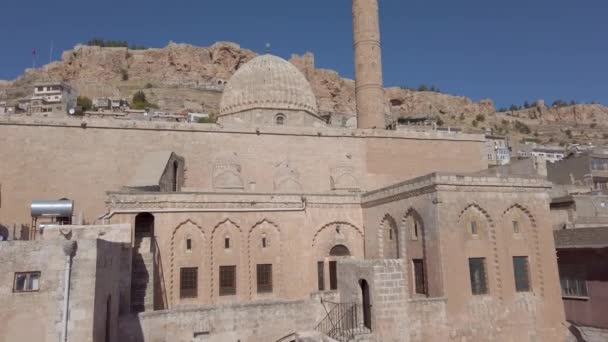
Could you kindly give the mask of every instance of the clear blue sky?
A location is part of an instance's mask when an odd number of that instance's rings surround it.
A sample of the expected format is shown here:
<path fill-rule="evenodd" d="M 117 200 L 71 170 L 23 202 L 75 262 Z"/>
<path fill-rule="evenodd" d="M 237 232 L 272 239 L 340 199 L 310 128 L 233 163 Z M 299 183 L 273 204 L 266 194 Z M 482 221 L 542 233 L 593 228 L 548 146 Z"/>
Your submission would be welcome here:
<path fill-rule="evenodd" d="M 380 0 L 383 39 L 385 80 L 386 85 L 407 85 L 432 84 L 447 92 L 477 99 L 488 97 L 496 101 L 497 107 L 542 98 L 550 102 L 556 98 L 608 104 L 608 0 L 511 0 L 507 1 L 469 0 Z M 101 1 L 79 0 L 0 0 L 0 79 L 13 79 L 32 63 L 31 52 L 34 47 L 38 50 L 39 63 L 48 62 L 51 39 L 55 47 L 54 59 L 59 58 L 61 51 L 94 37 L 127 41 L 152 47 L 163 47 L 171 40 L 205 46 L 221 40 L 234 41 L 247 48 L 263 53 L 265 42 L 271 42 L 273 54 L 288 57 L 292 53 L 315 52 L 318 67 L 335 69 L 348 78 L 353 76 L 351 13 L 350 0 L 164 0 L 105 0 Z"/>

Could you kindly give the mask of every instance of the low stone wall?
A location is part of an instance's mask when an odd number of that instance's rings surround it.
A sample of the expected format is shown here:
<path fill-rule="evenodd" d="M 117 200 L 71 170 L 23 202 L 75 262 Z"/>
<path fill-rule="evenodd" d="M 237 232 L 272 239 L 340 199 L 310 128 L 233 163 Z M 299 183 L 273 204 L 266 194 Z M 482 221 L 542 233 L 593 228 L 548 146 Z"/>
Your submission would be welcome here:
<path fill-rule="evenodd" d="M 602 329 L 590 327 L 577 326 L 578 329 L 581 333 L 586 342 L 603 342 L 608 341 L 608 329 Z"/>
<path fill-rule="evenodd" d="M 154 342 L 169 341 L 174 342 L 209 341 L 274 342 L 292 333 L 315 330 L 316 325 L 326 314 L 320 300 L 320 295 L 313 295 L 310 300 L 287 302 L 264 302 L 241 305 L 223 306 L 149 312 L 121 317 L 120 322 L 120 341 L 144 342 Z M 329 293 L 331 299 L 332 293 Z"/>

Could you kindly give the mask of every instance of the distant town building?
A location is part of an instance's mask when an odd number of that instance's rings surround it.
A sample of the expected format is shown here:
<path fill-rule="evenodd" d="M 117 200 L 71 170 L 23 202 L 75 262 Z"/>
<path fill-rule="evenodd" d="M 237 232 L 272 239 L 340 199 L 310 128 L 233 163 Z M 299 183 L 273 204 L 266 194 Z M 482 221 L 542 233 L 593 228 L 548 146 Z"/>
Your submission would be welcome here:
<path fill-rule="evenodd" d="M 101 98 L 97 98 L 93 99 L 93 108 L 98 111 L 109 110 L 117 111 L 128 107 L 128 103 L 126 99 L 114 98 L 103 97 Z"/>
<path fill-rule="evenodd" d="M 548 163 L 554 163 L 564 158 L 566 154 L 566 150 L 562 147 L 556 146 L 539 145 L 535 143 L 528 143 L 521 146 L 517 153 L 517 157 L 522 158 L 531 158 L 536 159 L 541 158 L 545 159 Z"/>
<path fill-rule="evenodd" d="M 93 104 L 93 108 L 97 110 L 101 110 L 110 109 L 111 107 L 111 102 L 109 98 L 96 98 L 92 100 Z"/>
<path fill-rule="evenodd" d="M 188 117 L 187 121 L 191 123 L 196 122 L 197 122 L 202 119 L 207 119 L 210 117 L 209 114 L 205 113 L 187 113 L 187 117 Z"/>
<path fill-rule="evenodd" d="M 34 90 L 33 95 L 30 100 L 29 112 L 32 114 L 43 113 L 67 113 L 70 108 L 75 108 L 76 104 L 77 94 L 75 90 L 68 85 L 62 82 L 45 82 L 43 83 L 36 83 L 34 86 Z"/>
<path fill-rule="evenodd" d="M 556 244 L 561 287 L 567 321 L 574 324 L 586 341 L 604 341 L 608 334 L 608 316 L 606 312 L 608 305 L 608 195 L 588 193 L 584 194 L 571 194 L 561 197 L 554 197 L 551 202 L 551 215 L 554 219 L 554 235 Z"/>
<path fill-rule="evenodd" d="M 558 162 L 547 165 L 548 179 L 556 184 L 573 185 L 583 185 L 588 186 L 591 190 L 608 193 L 608 148 L 603 148 L 597 147 L 590 150 L 577 154 L 573 154 Z"/>
<path fill-rule="evenodd" d="M 486 152 L 488 159 L 488 166 L 499 166 L 509 164 L 511 159 L 511 149 L 509 143 L 508 138 L 503 136 L 491 135 L 486 135 Z"/>

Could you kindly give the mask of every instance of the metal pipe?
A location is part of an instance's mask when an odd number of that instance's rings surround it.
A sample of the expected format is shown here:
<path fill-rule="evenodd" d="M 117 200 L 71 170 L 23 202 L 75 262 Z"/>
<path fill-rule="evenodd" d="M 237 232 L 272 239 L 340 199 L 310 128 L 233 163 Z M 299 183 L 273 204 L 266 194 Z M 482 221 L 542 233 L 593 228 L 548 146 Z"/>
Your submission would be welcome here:
<path fill-rule="evenodd" d="M 66 257 L 65 262 L 64 285 L 64 296 L 63 309 L 62 326 L 62 330 L 60 342 L 67 342 L 68 326 L 69 297 L 70 291 L 70 282 L 71 272 L 72 258 L 76 250 L 76 241 L 66 241 L 63 246 L 63 250 Z"/>
<path fill-rule="evenodd" d="M 62 326 L 62 333 L 60 342 L 66 342 L 67 340 L 68 321 L 67 316 L 68 318 L 69 300 L 69 291 L 70 287 L 69 285 L 70 281 L 71 267 L 71 256 L 66 256 L 65 272 L 64 277 L 64 296 Z"/>

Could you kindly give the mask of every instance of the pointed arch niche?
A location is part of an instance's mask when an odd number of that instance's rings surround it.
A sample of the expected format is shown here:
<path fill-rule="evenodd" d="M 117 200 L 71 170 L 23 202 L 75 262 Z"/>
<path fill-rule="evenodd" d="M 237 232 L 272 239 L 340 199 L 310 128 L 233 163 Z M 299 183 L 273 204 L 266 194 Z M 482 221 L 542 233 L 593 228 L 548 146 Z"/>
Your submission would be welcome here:
<path fill-rule="evenodd" d="M 379 254 L 381 258 L 386 259 L 398 259 L 402 257 L 402 254 L 400 250 L 400 235 L 398 229 L 397 223 L 391 215 L 386 214 L 382 220 L 380 224 L 378 232 L 379 245 Z"/>
<path fill-rule="evenodd" d="M 249 271 L 249 295 L 251 300 L 258 300 L 278 298 L 283 294 L 282 259 L 282 247 L 281 232 L 278 226 L 274 222 L 264 219 L 253 226 L 250 230 L 248 235 Z"/>
<path fill-rule="evenodd" d="M 417 210 L 410 208 L 402 218 L 401 226 L 406 240 L 403 244 L 405 247 L 403 254 L 406 258 L 407 271 L 409 280 L 408 285 L 411 296 L 416 297 L 429 297 L 429 271 L 432 271 L 428 261 L 428 255 L 427 236 L 425 224 L 421 216 Z"/>
<path fill-rule="evenodd" d="M 210 268 L 210 253 L 208 240 L 202 227 L 190 220 L 186 220 L 177 226 L 172 233 L 171 242 L 171 249 L 170 296 L 172 307 L 179 305 L 197 304 L 202 305 L 210 303 L 209 290 L 210 286 L 209 279 L 207 275 Z M 182 269 L 197 269 L 196 290 L 183 291 L 181 272 Z"/>
<path fill-rule="evenodd" d="M 459 243 L 458 247 L 462 252 L 462 268 L 459 272 L 470 276 L 470 270 L 469 259 L 476 259 L 483 258 L 485 267 L 485 272 L 486 276 L 484 282 L 486 291 L 497 296 L 502 300 L 503 296 L 503 286 L 501 273 L 497 232 L 494 221 L 486 209 L 476 203 L 469 204 L 460 212 L 455 234 Z M 473 294 L 473 285 L 467 276 L 464 287 L 467 288 L 467 292 Z"/>
<path fill-rule="evenodd" d="M 544 279 L 540 249 L 540 244 L 536 219 L 528 208 L 519 204 L 513 204 L 504 211 L 501 220 L 502 225 L 500 230 L 501 235 L 508 247 L 508 251 L 509 259 L 516 257 L 527 257 L 528 261 L 529 291 L 536 292 L 543 296 L 544 294 Z M 514 263 L 509 263 L 507 269 L 513 274 Z"/>

